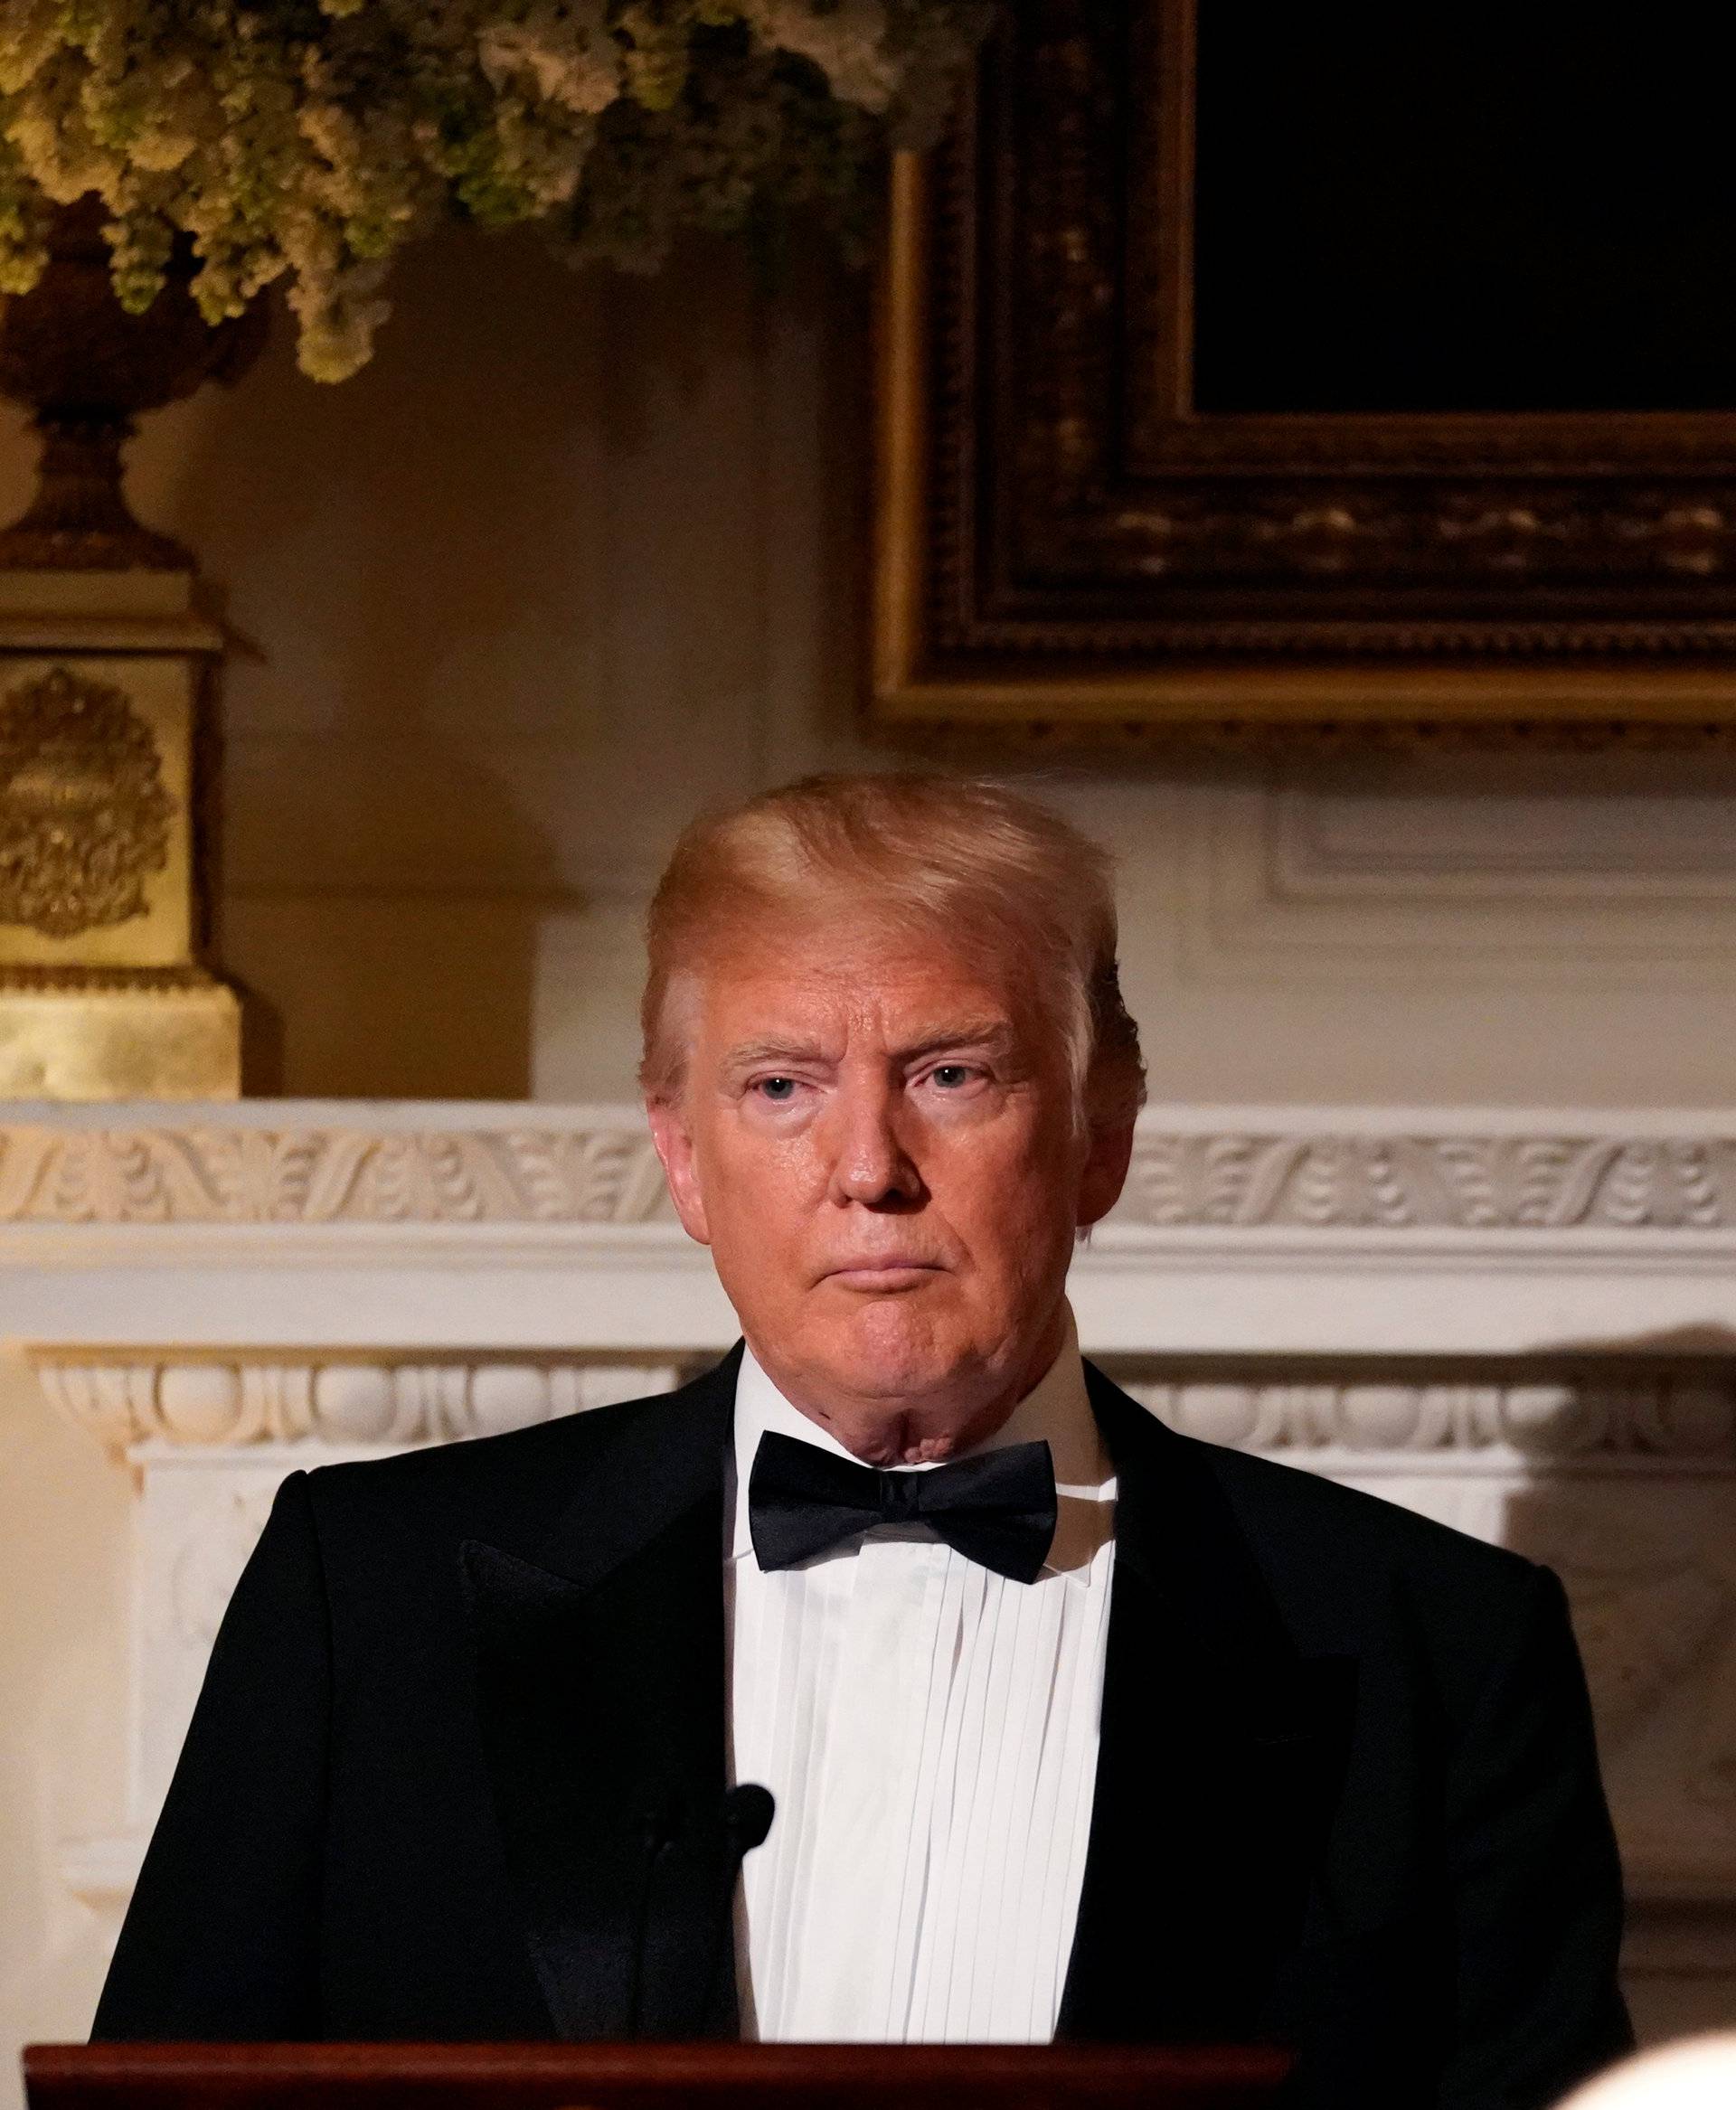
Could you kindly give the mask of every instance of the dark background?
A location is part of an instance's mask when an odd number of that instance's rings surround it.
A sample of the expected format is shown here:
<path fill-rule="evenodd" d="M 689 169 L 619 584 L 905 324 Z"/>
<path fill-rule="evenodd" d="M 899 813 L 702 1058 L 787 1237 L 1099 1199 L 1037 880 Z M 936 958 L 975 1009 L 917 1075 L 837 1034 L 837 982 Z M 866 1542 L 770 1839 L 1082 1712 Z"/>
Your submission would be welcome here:
<path fill-rule="evenodd" d="M 1685 410 L 1736 408 L 1736 77 L 1719 12 L 1678 5 L 1573 7 L 1516 0 L 1505 8 L 1398 0 L 1380 8 L 1199 0 L 1194 407 L 1217 411 Z"/>

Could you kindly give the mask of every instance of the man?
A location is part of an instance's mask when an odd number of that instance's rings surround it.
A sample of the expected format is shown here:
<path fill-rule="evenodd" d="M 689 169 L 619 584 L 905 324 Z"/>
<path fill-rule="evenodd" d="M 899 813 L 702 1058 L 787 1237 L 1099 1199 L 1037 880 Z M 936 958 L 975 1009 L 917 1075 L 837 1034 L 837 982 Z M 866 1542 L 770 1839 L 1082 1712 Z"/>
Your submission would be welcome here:
<path fill-rule="evenodd" d="M 1112 1207 L 1126 1174 L 1144 1069 L 1116 979 L 1114 912 L 1102 855 L 1044 809 L 988 786 L 891 776 L 807 782 L 688 830 L 651 909 L 644 1082 L 656 1142 L 683 1225 L 711 1248 L 745 1342 L 683 1391 L 501 1437 L 288 1479 L 230 1609 L 96 2021 L 105 2037 L 510 2038 L 723 2034 L 826 2039 L 1281 2039 L 1301 2049 L 1297 2100 L 1320 2105 L 1532 2110 L 1622 2048 L 1617 1870 L 1563 1595 L 1549 1572 L 1356 1493 L 1170 1433 L 1078 1356 L 1063 1288 L 1074 1239 Z"/>

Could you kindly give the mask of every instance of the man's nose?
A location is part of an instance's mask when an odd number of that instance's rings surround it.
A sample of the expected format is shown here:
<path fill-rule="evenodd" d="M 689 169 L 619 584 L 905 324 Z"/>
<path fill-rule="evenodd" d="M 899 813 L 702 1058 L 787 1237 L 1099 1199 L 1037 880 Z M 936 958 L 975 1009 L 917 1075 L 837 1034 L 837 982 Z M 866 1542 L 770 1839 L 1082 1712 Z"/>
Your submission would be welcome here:
<path fill-rule="evenodd" d="M 871 1205 L 919 1199 L 923 1189 L 920 1175 L 900 1132 L 899 1109 L 895 1092 L 882 1086 L 840 1092 L 836 1107 L 837 1131 L 832 1184 L 835 1200 Z"/>

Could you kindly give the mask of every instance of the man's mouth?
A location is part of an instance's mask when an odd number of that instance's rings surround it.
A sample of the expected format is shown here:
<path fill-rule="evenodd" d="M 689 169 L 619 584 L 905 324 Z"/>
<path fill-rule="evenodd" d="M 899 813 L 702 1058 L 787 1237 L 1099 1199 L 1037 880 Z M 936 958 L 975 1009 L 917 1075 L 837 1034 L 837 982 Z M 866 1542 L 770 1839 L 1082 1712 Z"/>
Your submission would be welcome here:
<path fill-rule="evenodd" d="M 937 1263 L 912 1256 L 892 1255 L 848 1261 L 828 1269 L 824 1279 L 841 1286 L 865 1292 L 884 1292 L 914 1287 L 941 1270 Z"/>

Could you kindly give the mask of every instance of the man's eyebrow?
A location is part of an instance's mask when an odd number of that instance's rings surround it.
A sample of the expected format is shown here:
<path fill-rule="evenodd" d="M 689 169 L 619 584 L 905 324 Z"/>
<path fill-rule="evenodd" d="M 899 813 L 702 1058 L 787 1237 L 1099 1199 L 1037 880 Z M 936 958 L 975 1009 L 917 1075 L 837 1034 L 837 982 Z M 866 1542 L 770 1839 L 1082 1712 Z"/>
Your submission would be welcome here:
<path fill-rule="evenodd" d="M 1011 1057 L 1020 1043 L 1015 1029 L 1004 1018 L 992 1017 L 949 1024 L 895 1050 L 897 1060 L 915 1061 L 945 1050 L 979 1050 L 995 1060 Z"/>
<path fill-rule="evenodd" d="M 741 1043 L 728 1050 L 722 1058 L 722 1067 L 727 1073 L 734 1074 L 767 1064 L 823 1061 L 828 1059 L 825 1050 L 816 1041 L 791 1037 L 788 1039 L 769 1039 Z"/>
<path fill-rule="evenodd" d="M 979 1050 L 994 1060 L 1010 1058 L 1018 1047 L 1018 1034 L 1006 1020 L 993 1016 L 945 1024 L 893 1050 L 893 1060 L 902 1063 L 917 1061 L 945 1050 Z M 788 1038 L 768 1038 L 737 1044 L 723 1053 L 721 1067 L 726 1075 L 736 1076 L 762 1066 L 783 1063 L 826 1062 L 835 1058 L 816 1041 L 792 1036 Z"/>

